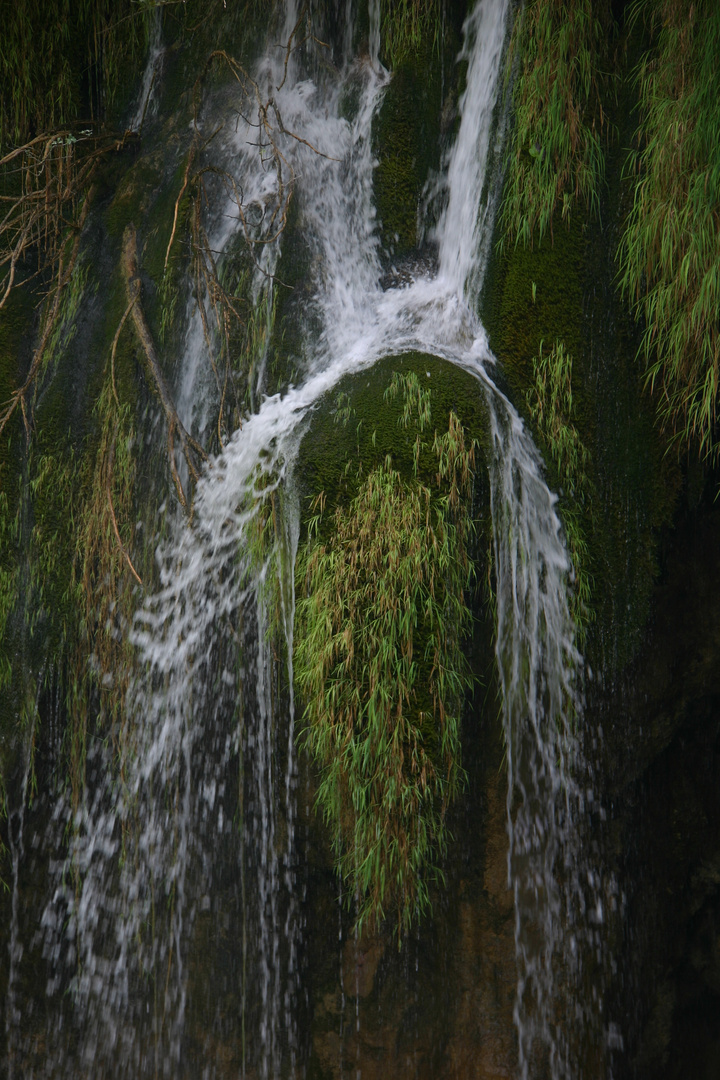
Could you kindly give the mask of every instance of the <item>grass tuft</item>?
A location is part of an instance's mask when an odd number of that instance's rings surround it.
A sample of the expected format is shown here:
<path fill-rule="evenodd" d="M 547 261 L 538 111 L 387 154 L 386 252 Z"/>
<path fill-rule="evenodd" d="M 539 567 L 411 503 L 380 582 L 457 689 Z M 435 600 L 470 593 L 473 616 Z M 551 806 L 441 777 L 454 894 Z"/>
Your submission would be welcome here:
<path fill-rule="evenodd" d="M 659 413 L 664 424 L 682 444 L 695 444 L 701 456 L 716 464 L 720 456 L 718 433 L 718 398 L 720 370 L 720 85 L 720 9 L 714 0 L 674 0 L 650 8 L 657 37 L 655 48 L 643 58 L 638 70 L 641 110 L 639 147 L 630 160 L 637 177 L 633 204 L 619 250 L 622 290 L 645 325 L 641 348 L 652 390 L 659 394 Z"/>
<path fill-rule="evenodd" d="M 442 10 L 441 0 L 382 0 L 381 9 L 381 36 L 384 55 L 391 68 L 395 68 L 411 55 L 421 53 L 430 42 L 432 53 L 439 49 L 441 40 Z"/>
<path fill-rule="evenodd" d="M 593 489 L 588 473 L 590 457 L 575 425 L 576 411 L 572 386 L 572 358 L 559 340 L 549 352 L 544 352 L 542 342 L 537 356 L 533 358 L 533 382 L 526 395 L 529 411 L 538 433 L 556 469 L 563 496 L 560 507 L 568 548 L 574 571 L 573 615 L 579 640 L 583 640 L 588 622 L 592 621 L 593 613 L 591 605 L 592 577 L 589 571 L 589 549 L 585 532 L 584 518 L 591 512 Z"/>
<path fill-rule="evenodd" d="M 23 3 L 3 4 L 0 58 L 0 151 L 13 144 L 22 144 L 38 133 L 64 127 L 78 120 L 93 121 L 101 117 L 112 103 L 128 61 L 137 59 L 146 46 L 151 14 L 156 5 L 154 0 L 23 0 Z"/>
<path fill-rule="evenodd" d="M 552 229 L 554 212 L 560 207 L 562 220 L 567 220 L 578 198 L 594 212 L 599 212 L 599 193 L 604 174 L 604 155 L 600 136 L 606 121 L 600 101 L 599 65 L 610 22 L 608 5 L 587 0 L 530 0 L 519 9 L 513 30 L 508 61 L 510 67 L 516 59 L 520 68 L 513 89 L 514 122 L 509 147 L 508 166 L 501 220 L 504 237 L 528 245 Z"/>

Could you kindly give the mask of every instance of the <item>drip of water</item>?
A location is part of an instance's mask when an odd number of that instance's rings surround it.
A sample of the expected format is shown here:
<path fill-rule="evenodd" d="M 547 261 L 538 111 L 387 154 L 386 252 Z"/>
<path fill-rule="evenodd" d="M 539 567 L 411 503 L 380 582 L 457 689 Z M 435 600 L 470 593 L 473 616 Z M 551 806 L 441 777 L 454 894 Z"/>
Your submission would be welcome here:
<path fill-rule="evenodd" d="M 157 111 L 157 85 L 161 77 L 164 55 L 162 40 L 161 7 L 157 6 L 154 11 L 147 58 L 137 104 L 129 123 L 129 131 L 140 132 L 146 118 Z"/>
<path fill-rule="evenodd" d="M 87 1018 L 81 1056 L 85 1062 L 122 1055 L 130 1076 L 154 1066 L 172 1072 L 179 1067 L 187 1001 L 186 972 L 188 941 L 206 902 L 212 905 L 215 844 L 235 851 L 243 882 L 243 938 L 248 944 L 241 985 L 252 1033 L 243 1052 L 243 1070 L 269 1079 L 294 1066 L 296 1049 L 297 929 L 293 878 L 295 757 L 292 691 L 293 571 L 300 522 L 292 471 L 314 405 L 344 374 L 371 367 L 379 357 L 415 350 L 439 355 L 473 373 L 486 395 L 492 430 L 491 484 L 498 616 L 497 659 L 503 691 L 508 763 L 509 874 L 515 891 L 519 984 L 516 1010 L 522 1078 L 528 1077 L 536 1046 L 549 1057 L 553 1079 L 569 1075 L 569 1051 L 554 1022 L 562 925 L 568 906 L 557 871 L 574 857 L 571 774 L 578 754 L 571 718 L 579 711 L 573 684 L 577 658 L 566 594 L 569 565 L 553 497 L 543 480 L 540 458 L 514 408 L 492 381 L 494 360 L 475 309 L 495 203 L 483 190 L 498 123 L 497 99 L 510 0 L 478 0 L 466 22 L 464 52 L 469 67 L 459 132 L 447 162 L 447 205 L 436 226 L 439 272 L 384 292 L 374 205 L 371 126 L 390 78 L 379 62 L 379 2 L 371 0 L 370 57 L 347 61 L 341 72 L 309 75 L 293 55 L 281 90 L 274 90 L 287 129 L 299 131 L 312 148 L 288 138 L 282 149 L 295 168 L 302 226 L 312 251 L 312 320 L 321 331 L 306 334 L 299 382 L 283 396 L 266 397 L 209 467 L 196 491 L 193 528 L 178 527 L 161 553 L 161 586 L 137 614 L 132 636 L 139 660 L 131 692 L 122 784 L 100 779 L 114 774 L 107 749 L 99 746 L 90 762 L 97 776 L 77 817 L 70 864 L 80 875 L 76 890 L 60 884 L 46 916 L 49 954 L 58 959 L 68 940 L 61 929 L 68 918 L 78 952 L 76 1002 Z M 191 319 L 178 405 L 181 418 L 201 431 L 209 414 L 201 388 L 202 333 Z M 261 204 L 271 183 L 241 132 L 223 148 L 234 155 L 247 198 Z M 280 631 L 286 654 L 284 691 L 268 648 L 271 583 L 280 581 Z M 243 756 L 246 761 L 239 840 L 225 809 L 228 770 Z M 342 116 L 342 92 L 350 80 L 361 90 L 353 119 Z M 222 251 L 238 225 L 221 215 L 212 241 Z M 269 53 L 258 78 L 279 87 L 277 63 Z M 263 526 L 276 510 L 283 527 L 269 538 Z M 279 242 L 264 255 L 268 273 L 277 265 Z M 298 17 L 292 2 L 285 21 L 286 41 Z"/>

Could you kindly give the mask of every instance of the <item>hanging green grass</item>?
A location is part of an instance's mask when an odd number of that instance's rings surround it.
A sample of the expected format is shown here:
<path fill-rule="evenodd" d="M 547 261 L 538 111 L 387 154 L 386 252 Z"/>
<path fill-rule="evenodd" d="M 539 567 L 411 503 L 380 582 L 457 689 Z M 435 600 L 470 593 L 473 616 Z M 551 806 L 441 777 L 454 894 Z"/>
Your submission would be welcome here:
<path fill-rule="evenodd" d="M 0 58 L 0 150 L 23 143 L 42 132 L 66 126 L 78 120 L 88 122 L 99 117 L 106 106 L 112 103 L 129 61 L 138 57 L 146 45 L 150 14 L 156 6 L 155 0 L 24 0 L 20 3 L 3 4 Z"/>
<path fill-rule="evenodd" d="M 472 620 L 463 595 L 473 577 L 468 548 L 473 528 L 470 510 L 475 448 L 452 412 L 447 433 L 433 439 L 437 470 L 433 487 L 401 477 L 389 458 L 368 474 L 351 503 L 335 510 L 330 540 L 321 544 L 312 533 L 298 563 L 303 595 L 298 603 L 296 623 L 296 682 L 305 707 L 304 743 L 321 771 L 317 803 L 332 831 L 338 869 L 358 907 L 358 923 L 374 925 L 393 914 L 400 937 L 429 906 L 429 882 L 441 875 L 436 862 L 446 846 L 446 810 L 461 787 L 460 718 L 464 693 L 472 681 L 461 644 Z M 405 386 L 406 414 L 417 405 L 421 417 L 427 414 L 427 402 L 418 387 Z"/>
<path fill-rule="evenodd" d="M 552 230 L 554 212 L 559 208 L 565 221 L 578 199 L 596 213 L 599 209 L 599 192 L 604 173 L 604 157 L 600 134 L 606 122 L 599 96 L 599 62 L 609 23 L 608 5 L 587 0 L 530 0 L 521 6 L 514 25 L 508 62 L 520 66 L 513 87 L 513 126 L 509 145 L 508 166 L 502 210 L 503 234 L 514 242 L 527 245 Z"/>
<path fill-rule="evenodd" d="M 640 147 L 630 161 L 637 175 L 633 205 L 620 246 L 621 285 L 644 326 L 641 350 L 664 424 L 683 446 L 696 445 L 701 456 L 717 464 L 720 448 L 718 437 L 718 397 L 720 370 L 720 68 L 720 7 L 712 0 L 676 0 L 663 4 L 642 6 L 653 14 L 653 27 L 657 33 L 656 46 L 641 62 L 638 73 L 641 106 Z"/>
<path fill-rule="evenodd" d="M 442 22 L 442 11 L 441 0 L 381 0 L 381 35 L 384 54 L 391 67 L 395 67 L 410 55 L 419 53 L 429 42 L 433 51 L 439 48 Z"/>
<path fill-rule="evenodd" d="M 592 579 L 589 568 L 590 555 L 586 535 L 586 521 L 592 510 L 593 485 L 588 473 L 590 457 L 576 426 L 576 404 L 573 397 L 572 374 L 573 362 L 562 341 L 557 341 L 550 351 L 544 351 L 541 341 L 538 355 L 533 358 L 533 382 L 526 395 L 528 408 L 542 442 L 552 460 L 563 495 L 560 510 L 574 573 L 573 614 L 579 641 L 583 642 L 588 622 L 592 621 Z"/>

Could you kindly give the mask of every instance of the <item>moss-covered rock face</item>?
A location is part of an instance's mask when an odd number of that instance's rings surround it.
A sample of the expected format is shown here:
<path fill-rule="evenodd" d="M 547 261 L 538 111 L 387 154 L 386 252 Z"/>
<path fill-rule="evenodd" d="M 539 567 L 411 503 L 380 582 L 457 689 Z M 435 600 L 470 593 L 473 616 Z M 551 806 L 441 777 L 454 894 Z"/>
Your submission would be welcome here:
<path fill-rule="evenodd" d="M 608 158 L 609 193 L 599 222 L 575 209 L 569 227 L 557 221 L 552 240 L 548 235 L 533 247 L 505 245 L 504 251 L 493 254 L 482 308 L 492 348 L 501 363 L 517 408 L 526 415 L 546 459 L 550 484 L 561 496 L 560 511 L 578 521 L 588 548 L 585 568 L 592 582 L 589 605 L 596 622 L 587 643 L 592 662 L 617 672 L 633 657 L 643 633 L 657 571 L 662 528 L 670 523 L 681 478 L 673 459 L 665 455 L 666 443 L 654 424 L 653 407 L 644 391 L 636 360 L 637 336 L 617 293 L 612 240 L 616 235 L 623 154 L 617 149 Z M 532 395 L 538 358 L 560 344 L 572 360 L 573 423 L 587 456 L 585 470 L 592 495 L 579 504 L 570 492 L 542 434 L 526 409 Z"/>
<path fill-rule="evenodd" d="M 619 250 L 624 293 L 644 323 L 642 355 L 656 390 L 658 414 L 679 442 L 715 465 L 720 464 L 718 367 L 720 355 L 720 331 L 717 314 L 720 303 L 720 253 L 717 242 L 720 198 L 720 146 L 716 135 L 720 121 L 720 75 L 717 62 L 720 45 L 720 9 L 709 0 L 658 5 L 651 17 L 658 32 L 654 49 L 643 56 L 637 68 L 640 96 L 638 144 L 640 152 L 633 161 L 639 179 Z"/>
<path fill-rule="evenodd" d="M 387 266 L 394 265 L 416 253 L 421 241 L 421 202 L 426 183 L 434 170 L 438 170 L 443 147 L 455 114 L 461 71 L 455 62 L 461 43 L 462 14 L 456 10 L 451 18 L 440 21 L 436 36 L 423 40 L 419 47 L 405 51 L 394 70 L 373 129 L 374 147 L 377 159 L 374 187 L 383 255 Z"/>
<path fill-rule="evenodd" d="M 308 888 L 307 948 L 309 1076 L 378 1071 L 433 1078 L 468 1069 L 518 1073 L 512 1015 L 516 982 L 513 895 L 508 889 L 503 753 L 492 694 L 493 626 L 480 600 L 490 533 L 485 402 L 476 380 L 442 359 L 408 353 L 343 379 L 313 411 L 294 471 L 302 502 L 296 670 L 308 755 L 302 755 L 298 823 L 317 793 L 329 826 L 298 827 Z M 640 333 L 618 298 L 616 252 L 637 179 L 620 175 L 635 124 L 638 93 L 627 73 L 640 55 L 640 26 L 616 97 L 601 102 L 616 137 L 603 150 L 606 188 L 586 128 L 575 165 L 549 169 L 551 133 L 529 109 L 516 162 L 552 185 L 559 176 L 573 190 L 579 165 L 595 172 L 584 194 L 601 202 L 597 218 L 574 202 L 570 222 L 536 223 L 534 245 L 507 243 L 487 272 L 483 317 L 511 397 L 535 434 L 572 544 L 574 526 L 595 622 L 588 630 L 587 657 L 607 683 L 588 682 L 583 724 L 590 738 L 604 729 L 594 793 L 607 811 L 607 863 L 627 889 L 626 923 L 636 956 L 621 965 L 620 1003 L 639 1018 L 626 1043 L 627 1069 L 644 1078 L 717 1075 L 719 832 L 720 520 L 700 467 L 682 472 L 668 450 L 636 360 Z M 64 773 L 75 807 L 82 793 L 85 747 L 93 729 L 116 733 L 130 664 L 125 622 L 153 580 L 155 530 L 164 527 L 161 505 L 172 483 L 162 418 L 129 308 L 120 251 L 127 226 L 136 227 L 143 311 L 165 379 L 172 385 L 186 328 L 183 311 L 193 292 L 191 252 L 203 151 L 193 147 L 192 114 L 237 88 L 218 49 L 251 65 L 261 39 L 280 41 L 284 5 L 257 0 L 191 0 L 157 7 L 163 22 L 164 62 L 141 133 L 121 138 L 137 89 L 147 26 L 129 32 L 121 55 L 134 58 L 104 122 L 117 136 L 94 177 L 95 195 L 60 318 L 24 416 L 19 408 L 0 437 L 0 806 L 20 807 L 29 731 L 38 747 L 39 794 L 51 790 L 51 770 Z M 422 38 L 401 49 L 385 30 L 380 57 L 393 73 L 374 127 L 374 191 L 386 284 L 431 252 L 419 221 L 429 183 L 452 136 L 463 72 L 456 64 L 466 3 L 381 0 L 382 17 L 419 14 Z M 307 337 L 314 252 L 298 198 L 291 201 L 272 305 L 249 303 L 253 263 L 242 236 L 226 251 L 218 281 L 244 313 L 226 340 L 236 392 L 226 425 L 211 419 L 213 452 L 246 407 L 253 366 L 262 357 L 271 394 L 293 382 Z M 233 928 L 238 913 L 237 861 L 227 858 L 209 909 L 199 915 L 197 969 L 216 953 L 191 991 L 196 1059 L 203 1070 L 217 1020 L 217 974 L 239 988 L 243 981 Z M 698 58 L 712 68 L 719 20 L 711 1 L 678 0 L 659 14 L 677 21 L 677 52 L 665 28 L 668 86 L 680 80 L 689 98 L 669 96 L 692 117 L 704 98 Z M 0 311 L 0 408 L 22 383 L 32 361 L 46 279 L 17 287 Z M 366 927 L 388 915 L 405 930 L 431 899 L 436 915 L 397 957 L 381 933 L 352 937 L 352 911 L 337 912 L 337 867 L 363 899 Z M 331 49 L 345 37 L 344 9 L 354 8 L 357 54 L 367 57 L 368 5 L 318 2 L 307 6 Z M 237 998 L 228 990 L 217 1059 L 244 1068 L 237 1042 Z M 42 917 L 45 855 L 34 853 L 19 895 Z M 475 456 L 472 493 L 447 462 L 449 435 Z M 548 416 L 548 357 L 563 358 L 561 404 Z M 685 179 L 673 166 L 662 181 L 692 222 Z M 688 185 L 707 219 L 716 213 L 711 179 Z M 697 125 L 685 130 L 701 178 L 709 162 Z M 123 18 L 133 5 L 87 0 L 85 11 Z M 48 57 L 49 78 L 81 56 L 85 46 Z M 91 90 L 75 81 L 62 107 L 70 117 Z M 558 436 L 582 466 L 582 484 L 552 443 Z M 44 828 L 43 809 L 28 807 L 25 839 Z M 210 221 L 222 181 L 205 174 Z M 349 81 L 343 108 L 348 119 L 357 111 L 358 90 Z M 16 5 L 17 14 L 49 19 L 38 2 Z M 0 922 L 10 927 L 10 894 L 0 893 Z M 645 83 L 647 102 L 663 82 L 662 67 Z M 33 955 L 25 970 L 44 971 L 37 935 Z M 703 103 L 712 136 L 718 94 Z M 3 196 L 19 191 L 17 176 L 0 177 Z M 7 97 L 1 95 L 0 135 L 8 137 Z M 582 123 L 595 116 L 595 83 Z M 663 110 L 644 122 L 650 139 Z M 47 98 L 35 120 L 52 116 Z M 338 956 L 338 919 L 346 940 Z"/>
<path fill-rule="evenodd" d="M 493 343 L 516 390 L 524 396 L 541 338 L 546 351 L 560 343 L 573 358 L 574 387 L 582 439 L 591 454 L 596 507 L 588 519 L 598 619 L 594 658 L 617 673 L 633 655 L 640 641 L 659 564 L 658 540 L 673 514 L 682 485 L 675 448 L 713 460 L 717 383 L 710 357 L 717 354 L 717 319 L 706 321 L 714 300 L 719 260 L 710 219 L 717 216 L 715 144 L 707 134 L 715 129 L 717 69 L 707 61 L 716 45 L 720 22 L 712 4 L 637 5 L 646 18 L 624 19 L 623 5 L 577 4 L 566 12 L 561 2 L 533 3 L 524 6 L 515 23 L 513 47 L 518 53 L 508 168 L 501 217 L 506 255 L 496 261 L 487 312 Z M 615 53 L 612 93 L 607 83 L 603 56 L 613 16 L 623 45 Z M 695 502 L 702 484 L 700 468 L 688 468 L 687 500 Z M 636 327 L 618 293 L 645 321 Z M 565 486 L 550 466 L 551 482 Z M 648 370 L 653 383 L 643 383 L 643 370 Z M 560 220 L 570 214 L 570 230 Z M 567 112 L 574 120 L 558 123 Z M 657 414 L 667 430 L 658 429 Z"/>
<path fill-rule="evenodd" d="M 402 402 L 384 397 L 394 374 L 416 374 L 422 389 L 429 391 L 432 414 L 432 429 L 447 431 L 449 414 L 453 410 L 471 438 L 478 440 L 481 448 L 476 471 L 476 497 L 483 516 L 488 510 L 489 491 L 486 466 L 482 462 L 482 453 L 488 448 L 485 398 L 477 380 L 445 360 L 419 353 L 408 353 L 401 356 L 382 358 L 371 368 L 346 377 L 316 407 L 300 449 L 296 473 L 303 501 L 303 535 L 306 535 L 311 502 L 324 491 L 327 510 L 320 528 L 321 539 L 325 536 L 325 523 L 337 505 L 346 506 L 357 493 L 362 476 L 382 464 L 388 454 L 403 477 L 409 479 L 414 476 L 414 449 L 417 433 L 412 426 L 402 426 L 398 421 L 402 416 Z M 430 482 L 437 469 L 431 438 L 421 453 L 417 477 L 425 483 Z"/>
<path fill-rule="evenodd" d="M 22 420 L 19 414 L 12 418 L 0 443 L 0 734 L 4 734 L 11 726 L 16 703 L 8 691 L 18 647 L 17 606 L 21 588 L 20 558 L 22 489 Z M 22 381 L 22 373 L 28 363 L 28 327 L 33 324 L 34 298 L 30 289 L 14 291 L 0 313 L 0 399 L 6 402 Z"/>
<path fill-rule="evenodd" d="M 708 1018 L 718 1010 L 717 948 L 708 928 L 718 920 L 718 629 L 717 625 L 718 517 L 700 467 L 681 461 L 656 422 L 657 403 L 643 378 L 642 335 L 620 298 L 621 274 L 648 316 L 646 344 L 680 313 L 676 298 L 692 294 L 694 268 L 718 259 L 704 244 L 711 182 L 696 184 L 701 170 L 711 170 L 712 151 L 696 158 L 697 136 L 716 108 L 717 93 L 703 98 L 716 75 L 707 70 L 703 89 L 698 78 L 701 54 L 717 34 L 717 15 L 707 5 L 647 5 L 663 30 L 654 42 L 638 19 L 617 52 L 617 83 L 601 104 L 615 136 L 603 147 L 606 183 L 598 188 L 599 214 L 592 216 L 575 204 L 569 229 L 555 217 L 553 233 L 525 248 L 506 236 L 504 254 L 495 253 L 484 300 L 484 318 L 519 409 L 533 404 L 541 338 L 544 354 L 561 344 L 572 358 L 572 389 L 578 438 L 590 456 L 586 466 L 593 494 L 586 508 L 570 497 L 536 415 L 529 417 L 565 522 L 574 514 L 584 528 L 595 622 L 589 633 L 585 652 L 598 679 L 588 680 L 583 725 L 609 825 L 597 831 L 607 864 L 627 889 L 622 931 L 633 948 L 623 950 L 623 977 L 609 977 L 608 1015 L 631 1015 L 620 1069 L 640 1078 L 716 1074 L 718 1055 L 717 1031 Z M 674 372 L 656 369 L 656 393 L 664 378 L 670 417 L 682 396 L 690 408 L 703 350 L 698 348 L 678 398 Z M 638 88 L 643 96 L 645 151 L 640 170 L 624 169 L 639 119 Z M 665 212 L 698 225 L 665 231 L 662 259 L 653 227 L 662 228 Z M 676 129 L 671 122 L 693 99 L 693 122 Z M 678 274 L 680 248 L 688 257 L 688 275 Z M 633 71 L 647 49 L 641 87 Z M 712 350 L 713 335 L 705 334 L 703 347 Z M 671 347 L 684 342 L 681 326 Z M 695 332 L 705 314 L 699 304 Z M 652 55 L 658 40 L 665 56 Z M 681 190 L 681 209 L 671 209 Z"/>
<path fill-rule="evenodd" d="M 430 132 L 422 129 L 431 125 L 437 110 L 432 88 L 427 82 L 420 84 L 417 71 L 407 62 L 394 74 L 375 127 L 375 144 L 378 162 L 375 178 L 375 189 L 383 248 L 389 257 L 402 258 L 417 247 L 418 204 L 430 162 L 428 158 L 435 155 L 437 140 L 428 137 Z"/>

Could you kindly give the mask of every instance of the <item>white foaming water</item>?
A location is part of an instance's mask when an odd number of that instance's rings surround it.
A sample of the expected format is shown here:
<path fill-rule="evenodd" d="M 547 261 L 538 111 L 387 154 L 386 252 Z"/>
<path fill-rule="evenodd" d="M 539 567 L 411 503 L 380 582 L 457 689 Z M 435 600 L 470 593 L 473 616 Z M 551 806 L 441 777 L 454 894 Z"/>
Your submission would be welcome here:
<path fill-rule="evenodd" d="M 535 1048 L 549 1056 L 553 1079 L 569 1075 L 569 1053 L 554 1021 L 555 981 L 566 902 L 557 879 L 558 866 L 572 859 L 569 769 L 577 753 L 571 726 L 575 653 L 565 588 L 570 568 L 552 495 L 543 481 L 540 459 L 518 415 L 491 379 L 494 362 L 475 309 L 494 203 L 483 196 L 510 0 L 479 0 L 466 21 L 464 54 L 469 64 L 459 132 L 448 159 L 446 207 L 436 227 L 439 271 L 400 289 L 384 290 L 373 201 L 371 126 L 390 78 L 379 62 L 379 3 L 372 0 L 369 56 L 346 62 L 339 73 L 310 77 L 292 56 L 283 88 L 273 90 L 287 130 L 295 131 L 315 149 L 286 137 L 281 147 L 295 171 L 302 227 L 312 250 L 312 316 L 320 331 L 305 337 L 302 378 L 287 393 L 267 398 L 234 434 L 197 486 L 193 526 L 178 528 L 162 554 L 162 586 L 138 613 L 132 636 L 140 661 L 130 697 L 130 726 L 123 781 L 112 788 L 98 783 L 78 817 L 72 858 L 81 884 L 62 893 L 46 915 L 51 956 L 61 953 L 60 912 L 68 909 L 79 959 L 76 992 L 89 1020 L 81 1057 L 122 1051 L 129 1075 L 149 1062 L 131 986 L 140 978 L 154 979 L 152 1035 L 156 1067 L 173 1072 L 179 1061 L 185 1013 L 187 948 L 192 927 L 213 893 L 213 858 L 204 845 L 225 844 L 229 825 L 223 809 L 228 765 L 239 753 L 247 756 L 241 860 L 246 890 L 255 896 L 242 916 L 253 982 L 242 985 L 253 1034 L 248 1037 L 247 1069 L 271 1078 L 293 1064 L 295 1052 L 296 928 L 293 890 L 295 749 L 292 697 L 293 570 L 300 518 L 292 482 L 292 467 L 315 405 L 345 374 L 371 367 L 380 357 L 415 350 L 443 357 L 475 375 L 487 398 L 492 434 L 491 486 L 497 589 L 497 649 L 508 751 L 509 875 L 515 891 L 519 983 L 516 1010 L 522 1078 L 528 1077 Z M 267 586 L 273 575 L 280 575 L 281 617 L 287 652 L 287 688 L 278 701 L 277 668 L 269 654 Z M 197 321 L 190 328 L 178 411 L 202 430 L 203 404 L 197 409 L 201 349 Z M 276 193 L 242 130 L 231 144 L 247 197 L 259 204 Z M 278 88 L 285 56 L 271 53 L 258 76 Z M 258 529 L 271 510 L 282 522 L 272 542 L 258 546 Z M 342 92 L 351 84 L 360 94 L 353 120 L 342 117 Z M 237 227 L 227 219 L 220 222 L 212 243 L 222 250 Z M 287 41 L 298 16 L 289 4 L 283 40 Z M 279 242 L 263 256 L 270 271 L 277 265 Z M 278 708 L 289 711 L 279 749 Z M 94 768 L 110 769 L 100 749 Z M 222 721 L 236 712 L 239 725 Z"/>
<path fill-rule="evenodd" d="M 482 243 L 488 241 L 492 231 L 494 203 L 483 191 L 486 179 L 494 111 L 497 105 L 499 68 L 506 32 L 506 4 L 480 4 L 465 26 L 465 40 L 461 58 L 468 62 L 467 85 L 459 104 L 462 120 L 458 137 L 451 151 L 447 173 L 448 208 L 437 229 L 440 252 L 440 279 L 446 282 L 447 290 L 459 296 L 467 292 L 472 307 L 481 287 L 485 260 L 480 257 Z"/>

